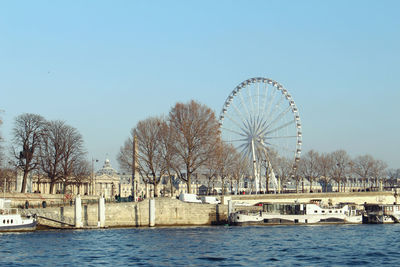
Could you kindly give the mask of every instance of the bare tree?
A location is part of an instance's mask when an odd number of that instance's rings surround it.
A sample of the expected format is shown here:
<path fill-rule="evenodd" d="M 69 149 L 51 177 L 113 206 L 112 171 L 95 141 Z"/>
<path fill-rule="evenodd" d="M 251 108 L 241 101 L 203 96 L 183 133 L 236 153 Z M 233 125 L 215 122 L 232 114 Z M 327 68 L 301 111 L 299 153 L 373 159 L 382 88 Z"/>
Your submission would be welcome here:
<path fill-rule="evenodd" d="M 322 191 L 327 192 L 328 190 L 328 184 L 329 184 L 332 177 L 332 172 L 334 165 L 334 161 L 331 154 L 327 153 L 322 153 L 318 158 L 317 162 L 319 177 L 320 181 L 322 181 L 324 186 L 324 190 Z"/>
<path fill-rule="evenodd" d="M 341 183 L 343 183 L 343 190 L 345 191 L 346 180 L 351 171 L 351 166 L 352 162 L 350 157 L 345 150 L 338 150 L 333 152 L 332 151 L 331 155 L 333 162 L 333 168 L 332 172 L 333 180 L 337 183 L 338 191 L 339 193 L 341 190 Z"/>
<path fill-rule="evenodd" d="M 133 161 L 134 155 L 133 157 L 134 143 L 134 137 L 135 133 L 133 128 L 131 131 L 131 136 L 125 141 L 123 146 L 121 147 L 117 157 L 117 160 L 121 169 L 130 172 L 132 172 L 133 165 Z"/>
<path fill-rule="evenodd" d="M 64 190 L 70 184 L 76 183 L 76 176 L 77 172 L 86 170 L 82 168 L 85 167 L 85 160 L 86 152 L 84 148 L 84 143 L 82 135 L 78 131 L 77 129 L 66 124 L 63 128 L 63 155 L 61 163 L 62 171 L 62 175 L 61 179 L 64 184 Z"/>
<path fill-rule="evenodd" d="M 13 155 L 18 161 L 18 168 L 22 170 L 23 174 L 23 178 L 22 183 L 21 192 L 26 192 L 26 187 L 28 175 L 34 170 L 37 169 L 39 163 L 37 159 L 38 151 L 42 137 L 43 133 L 43 127 L 45 124 L 45 120 L 42 116 L 34 114 L 24 113 L 26 114 L 19 115 L 15 120 L 15 124 L 13 130 L 13 142 L 12 151 Z"/>
<path fill-rule="evenodd" d="M 319 176 L 318 160 L 320 156 L 319 153 L 313 150 L 309 150 L 301 159 L 299 165 L 299 170 L 300 174 L 304 177 L 309 180 L 310 184 L 310 192 L 313 192 L 312 185 L 315 179 L 317 179 Z"/>
<path fill-rule="evenodd" d="M 139 122 L 135 129 L 137 135 L 138 147 L 138 164 L 139 170 L 148 183 L 154 185 L 154 195 L 158 197 L 158 192 L 157 187 L 160 182 L 162 177 L 166 172 L 166 165 L 163 151 L 162 138 L 162 126 L 161 128 L 163 122 L 161 118 L 154 117 Z"/>
<path fill-rule="evenodd" d="M 74 174 L 84 159 L 85 153 L 83 146 L 83 141 L 82 137 L 76 129 L 66 124 L 62 121 L 50 121 L 44 127 L 44 132 L 40 148 L 40 169 L 50 179 L 50 194 L 54 193 L 54 185 L 59 182 L 62 182 L 64 190 L 68 184 L 72 183 L 76 184 Z"/>
<path fill-rule="evenodd" d="M 218 151 L 217 154 L 218 171 L 219 177 L 221 181 L 222 190 L 222 194 L 225 195 L 226 193 L 226 187 L 225 185 L 226 181 L 232 173 L 231 171 L 237 163 L 236 158 L 237 160 L 237 154 L 236 150 L 233 146 L 232 144 L 228 144 L 224 142 L 221 141 L 215 149 Z"/>
<path fill-rule="evenodd" d="M 203 166 L 204 172 L 207 178 L 207 194 L 209 195 L 213 193 L 214 189 L 214 184 L 217 179 L 219 170 L 219 163 L 217 159 L 219 153 L 218 149 L 215 149 L 213 153 L 208 157 Z"/>
<path fill-rule="evenodd" d="M 174 182 L 173 177 L 175 177 L 172 173 L 172 172 L 174 168 L 173 163 L 174 165 L 176 155 L 174 152 L 174 139 L 173 141 L 174 135 L 172 129 L 167 122 L 163 119 L 162 118 L 160 125 L 160 134 L 159 132 L 160 138 L 160 155 L 164 164 L 165 164 L 164 168 L 169 180 L 170 185 L 170 189 L 169 189 L 171 196 L 174 194 Z"/>
<path fill-rule="evenodd" d="M 363 186 L 365 190 L 366 188 L 366 181 L 371 178 L 374 164 L 375 160 L 374 159 L 371 155 L 364 155 L 360 156 L 357 156 L 353 161 L 353 171 L 363 182 Z"/>
<path fill-rule="evenodd" d="M 288 181 L 292 173 L 292 160 L 291 162 L 288 158 L 278 157 L 274 169 L 278 177 L 280 188 L 278 188 L 278 192 L 280 193 L 282 188 L 282 185 Z"/>
<path fill-rule="evenodd" d="M 240 187 L 239 189 L 240 182 L 243 178 L 249 175 L 250 171 L 249 161 L 243 157 L 243 156 L 238 153 L 237 152 L 235 159 L 236 164 L 232 167 L 231 172 L 231 185 L 233 181 L 236 183 L 236 192 L 239 192 Z"/>
<path fill-rule="evenodd" d="M 178 103 L 172 108 L 169 114 L 169 122 L 174 134 L 174 150 L 176 154 L 176 159 L 175 170 L 181 179 L 187 183 L 187 188 L 188 192 L 191 192 L 191 175 L 207 161 L 219 141 L 219 126 L 213 111 L 209 108 L 192 100 L 192 101 L 186 104 Z"/>
<path fill-rule="evenodd" d="M 3 192 L 9 192 L 13 191 L 11 189 L 14 184 L 15 186 L 16 181 L 16 177 L 17 175 L 16 170 L 11 164 L 11 162 L 9 162 L 9 164 L 5 166 L 1 166 L 0 169 L 0 185 L 2 189 Z"/>
<path fill-rule="evenodd" d="M 400 178 L 400 169 L 389 169 L 387 172 L 387 174 L 389 178 L 390 186 L 393 187 L 397 185 L 398 178 L 399 180 Z"/>
<path fill-rule="evenodd" d="M 38 157 L 39 161 L 40 169 L 50 180 L 50 194 L 54 193 L 53 192 L 54 184 L 60 180 L 62 176 L 62 171 L 61 162 L 63 158 L 64 150 L 64 139 L 63 130 L 65 123 L 61 121 L 52 121 L 45 124 L 43 128 L 42 140 L 39 149 L 40 152 Z"/>
<path fill-rule="evenodd" d="M 379 182 L 378 181 L 385 178 L 385 176 L 387 173 L 386 168 L 387 170 L 387 164 L 381 160 L 375 160 L 373 166 L 371 170 L 371 178 L 374 179 L 374 183 L 376 188 L 380 187 L 379 186 Z"/>
<path fill-rule="evenodd" d="M 91 170 L 89 161 L 85 160 L 81 160 L 74 164 L 73 169 L 71 173 L 71 178 L 69 179 L 70 183 L 71 184 L 75 184 L 77 187 L 79 192 L 82 185 L 90 181 L 89 180 Z"/>

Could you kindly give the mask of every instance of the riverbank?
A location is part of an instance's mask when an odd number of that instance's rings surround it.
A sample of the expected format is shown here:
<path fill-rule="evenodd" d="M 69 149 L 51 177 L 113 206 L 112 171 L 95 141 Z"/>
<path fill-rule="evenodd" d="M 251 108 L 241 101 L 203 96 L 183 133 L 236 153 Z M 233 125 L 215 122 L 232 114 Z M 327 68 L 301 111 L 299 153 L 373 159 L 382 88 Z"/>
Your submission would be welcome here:
<path fill-rule="evenodd" d="M 43 226 L 62 229 L 75 228 L 91 229 L 95 228 L 126 227 L 169 226 L 193 226 L 226 224 L 228 220 L 228 208 L 227 203 L 230 199 L 236 209 L 244 208 L 240 204 L 245 203 L 252 205 L 262 202 L 275 202 L 306 203 L 317 200 L 325 204 L 352 203 L 359 205 L 366 203 L 372 203 L 391 204 L 397 201 L 397 196 L 392 192 L 353 192 L 351 193 L 323 193 L 301 194 L 280 194 L 258 195 L 235 195 L 222 197 L 222 204 L 217 205 L 196 203 L 188 203 L 172 198 L 162 197 L 154 199 L 153 218 L 151 223 L 150 199 L 146 199 L 140 202 L 107 203 L 100 205 L 99 199 L 92 197 L 88 199 L 83 195 L 78 211 L 73 200 L 71 203 L 54 196 L 50 199 L 41 195 L 39 199 L 37 194 L 26 194 L 14 196 L 13 201 L 17 201 L 12 205 L 22 205 L 26 196 L 25 202 L 34 203 L 32 208 L 20 210 L 24 214 L 36 214 L 38 218 L 38 223 Z M 58 205 L 43 207 L 43 200 L 47 203 L 56 203 Z"/>

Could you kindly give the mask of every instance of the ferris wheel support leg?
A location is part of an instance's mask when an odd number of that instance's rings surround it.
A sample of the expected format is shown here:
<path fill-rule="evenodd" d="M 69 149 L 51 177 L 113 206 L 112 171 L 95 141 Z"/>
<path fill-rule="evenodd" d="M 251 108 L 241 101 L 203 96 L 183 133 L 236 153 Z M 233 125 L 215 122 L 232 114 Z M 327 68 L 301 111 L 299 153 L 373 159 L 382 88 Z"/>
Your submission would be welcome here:
<path fill-rule="evenodd" d="M 256 158 L 255 151 L 254 142 L 254 138 L 251 143 L 252 147 L 253 166 L 254 181 L 255 185 L 255 194 L 258 194 L 259 188 L 259 178 L 257 168 Z"/>

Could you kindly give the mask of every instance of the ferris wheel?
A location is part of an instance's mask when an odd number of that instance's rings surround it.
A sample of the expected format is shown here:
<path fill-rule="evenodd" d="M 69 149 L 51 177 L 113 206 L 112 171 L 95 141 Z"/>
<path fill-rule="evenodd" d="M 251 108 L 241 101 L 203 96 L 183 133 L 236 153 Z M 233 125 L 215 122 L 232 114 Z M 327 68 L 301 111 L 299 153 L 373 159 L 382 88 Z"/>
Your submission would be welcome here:
<path fill-rule="evenodd" d="M 260 191 L 261 167 L 262 162 L 267 165 L 270 170 L 272 181 L 276 189 L 278 185 L 274 173 L 269 155 L 275 154 L 279 157 L 291 160 L 292 171 L 295 171 L 300 158 L 302 141 L 301 123 L 299 113 L 293 98 L 285 88 L 277 82 L 267 78 L 262 78 L 258 77 L 249 79 L 239 84 L 230 94 L 227 98 L 223 106 L 219 119 L 221 130 L 222 139 L 226 142 L 230 143 L 251 163 L 252 167 L 256 193 Z"/>

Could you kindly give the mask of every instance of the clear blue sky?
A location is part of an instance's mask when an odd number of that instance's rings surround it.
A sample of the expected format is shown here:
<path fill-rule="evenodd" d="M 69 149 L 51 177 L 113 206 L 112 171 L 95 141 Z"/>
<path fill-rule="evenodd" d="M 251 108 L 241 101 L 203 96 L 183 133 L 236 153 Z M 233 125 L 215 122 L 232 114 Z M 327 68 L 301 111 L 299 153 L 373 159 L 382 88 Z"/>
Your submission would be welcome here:
<path fill-rule="evenodd" d="M 1 131 L 6 141 L 10 141 L 14 117 L 25 112 L 39 114 L 50 120 L 60 119 L 77 128 L 84 138 L 89 158 L 94 157 L 101 161 L 96 167 L 100 167 L 105 158 L 109 157 L 114 167 L 118 167 L 115 159 L 120 147 L 138 121 L 154 115 L 166 114 L 177 101 L 197 100 L 211 107 L 218 115 L 227 96 L 235 86 L 247 78 L 261 76 L 278 81 L 290 91 L 299 108 L 303 126 L 303 152 L 313 148 L 323 153 L 345 148 L 352 156 L 368 153 L 387 162 L 391 168 L 400 168 L 400 114 L 398 102 L 400 98 L 400 1 L 317 1 L 0 1 L 0 107 L 4 121 Z"/>

